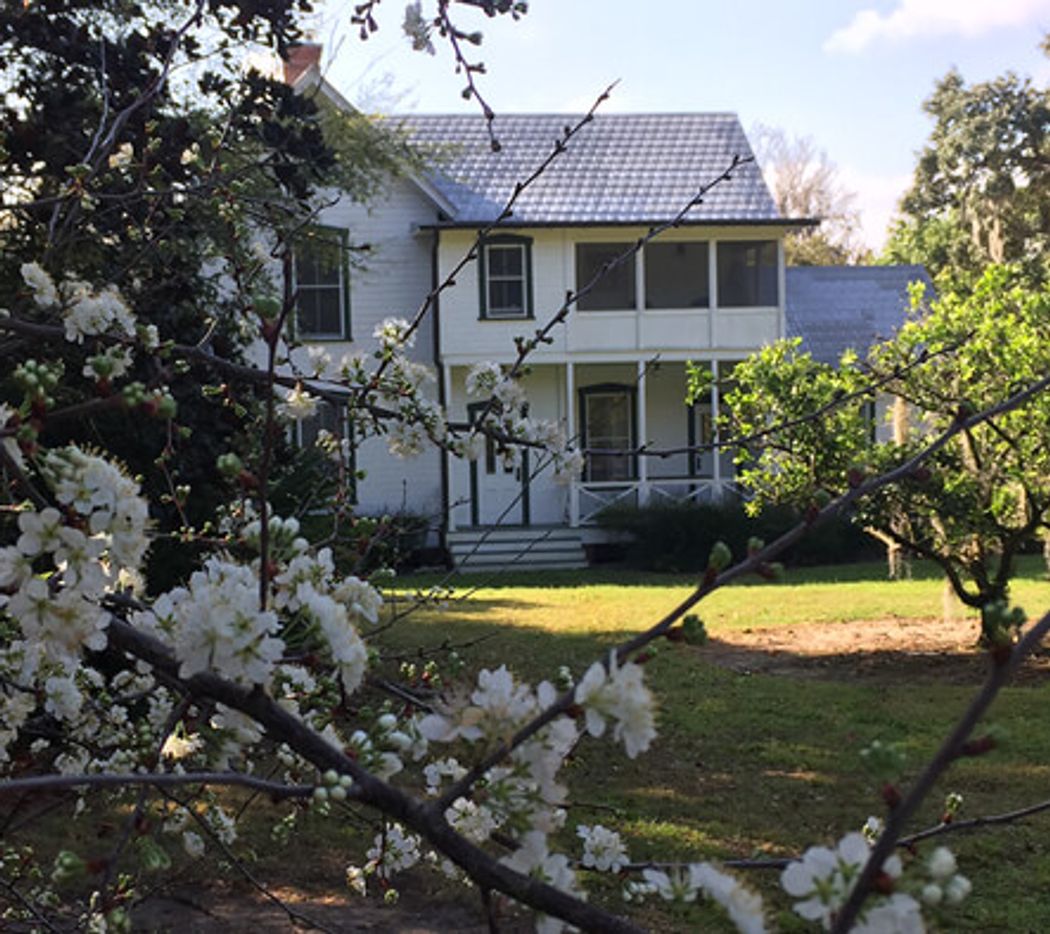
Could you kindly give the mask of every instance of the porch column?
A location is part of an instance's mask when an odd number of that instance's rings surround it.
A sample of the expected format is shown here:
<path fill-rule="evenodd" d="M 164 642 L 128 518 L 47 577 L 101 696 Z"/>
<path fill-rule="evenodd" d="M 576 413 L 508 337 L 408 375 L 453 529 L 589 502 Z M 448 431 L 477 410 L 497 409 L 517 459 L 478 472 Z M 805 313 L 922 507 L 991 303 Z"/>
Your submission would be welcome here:
<path fill-rule="evenodd" d="M 718 359 L 712 359 L 711 364 L 710 402 L 711 408 L 712 438 L 715 443 L 712 462 L 712 475 L 715 497 L 721 497 L 721 457 L 722 449 L 718 445 L 721 440 L 718 428 L 719 408 L 719 399 L 720 395 L 718 387 L 719 372 Z"/>
<path fill-rule="evenodd" d="M 566 435 L 570 442 L 582 447 L 583 439 L 577 437 L 575 405 L 574 365 L 571 361 L 565 363 L 566 418 L 565 416 Z M 579 526 L 579 481 L 573 477 L 569 485 L 569 525 L 574 528 Z"/>
<path fill-rule="evenodd" d="M 455 508 L 456 499 L 455 484 L 454 457 L 450 451 L 446 450 L 440 454 L 445 460 L 445 473 L 448 484 L 448 505 L 447 528 L 449 532 L 456 531 Z M 443 394 L 446 411 L 446 416 L 451 421 L 452 403 L 452 393 L 451 366 L 446 364 L 442 369 Z"/>
<path fill-rule="evenodd" d="M 638 407 L 637 422 L 638 429 L 636 443 L 636 447 L 645 447 L 648 438 L 647 427 L 647 398 L 646 385 L 647 365 L 645 360 L 637 360 L 637 403 Z M 638 495 L 639 505 L 645 505 L 649 499 L 648 470 L 648 458 L 639 454 L 637 458 L 638 468 Z"/>

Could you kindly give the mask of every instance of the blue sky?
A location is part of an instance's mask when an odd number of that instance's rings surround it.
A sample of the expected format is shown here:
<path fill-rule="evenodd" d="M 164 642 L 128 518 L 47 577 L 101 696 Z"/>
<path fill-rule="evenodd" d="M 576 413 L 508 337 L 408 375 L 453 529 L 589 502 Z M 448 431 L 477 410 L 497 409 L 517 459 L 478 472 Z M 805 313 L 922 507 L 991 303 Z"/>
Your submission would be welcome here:
<path fill-rule="evenodd" d="M 484 32 L 484 45 L 476 52 L 489 69 L 480 79 L 482 91 L 496 112 L 572 112 L 586 109 L 605 85 L 620 80 L 606 108 L 611 111 L 736 111 L 747 129 L 758 122 L 813 137 L 839 167 L 844 184 L 856 192 L 867 242 L 878 247 L 897 197 L 907 185 L 914 162 L 931 126 L 920 106 L 938 78 L 955 65 L 969 82 L 984 80 L 1010 69 L 1050 83 L 1050 62 L 1037 48 L 1042 34 L 1050 29 L 1050 0 L 754 0 L 744 3 L 680 0 L 531 0 L 528 14 L 515 24 L 508 16 L 490 20 L 471 8 L 453 7 L 462 26 Z M 439 42 L 435 57 L 411 51 L 400 27 L 404 4 L 389 0 L 377 9 L 381 30 L 363 44 L 347 26 L 354 0 L 328 0 L 316 26 L 317 39 L 325 44 L 327 76 L 350 100 L 372 109 L 435 112 L 464 111 L 477 106 L 461 99 L 462 78 L 453 73 L 451 57 Z"/>

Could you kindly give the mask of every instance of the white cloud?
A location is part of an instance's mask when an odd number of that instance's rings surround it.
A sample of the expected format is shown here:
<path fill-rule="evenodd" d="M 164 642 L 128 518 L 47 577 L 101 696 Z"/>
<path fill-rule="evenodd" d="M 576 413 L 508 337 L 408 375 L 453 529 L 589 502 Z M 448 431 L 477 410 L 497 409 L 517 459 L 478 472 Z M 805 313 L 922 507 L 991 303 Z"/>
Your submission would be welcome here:
<path fill-rule="evenodd" d="M 899 0 L 896 8 L 884 15 L 873 8 L 858 11 L 850 23 L 832 34 L 823 45 L 827 52 L 856 53 L 878 40 L 901 41 L 928 36 L 957 35 L 973 37 L 998 27 L 1016 26 L 1050 17 L 1050 0 Z"/>

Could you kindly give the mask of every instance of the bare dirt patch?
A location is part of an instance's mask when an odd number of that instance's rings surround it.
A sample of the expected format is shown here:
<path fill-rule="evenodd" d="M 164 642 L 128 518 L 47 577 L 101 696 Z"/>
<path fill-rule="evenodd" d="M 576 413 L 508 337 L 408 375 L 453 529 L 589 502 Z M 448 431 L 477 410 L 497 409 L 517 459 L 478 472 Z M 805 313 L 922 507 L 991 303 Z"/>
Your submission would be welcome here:
<path fill-rule="evenodd" d="M 834 680 L 861 679 L 895 683 L 917 679 L 951 683 L 973 684 L 986 674 L 988 662 L 986 654 L 977 647 L 977 624 L 971 621 L 891 618 L 847 623 L 817 623 L 766 629 L 749 629 L 720 633 L 701 651 L 717 665 L 743 673 L 757 673 Z M 1016 677 L 1017 683 L 1045 683 L 1050 677 L 1050 649 L 1042 649 L 1028 660 Z"/>
<path fill-rule="evenodd" d="M 289 934 L 299 931 L 316 930 L 355 934 L 445 934 L 487 934 L 489 927 L 480 908 L 443 897 L 431 899 L 407 886 L 398 905 L 384 905 L 380 899 L 317 895 L 277 886 L 269 889 L 300 917 L 292 918 L 278 906 L 255 891 L 240 885 L 206 883 L 198 886 L 185 886 L 151 898 L 138 907 L 133 914 L 134 930 L 164 934 L 227 934 L 232 931 L 253 934 Z M 533 929 L 522 913 L 503 911 L 499 929 L 518 934 Z"/>

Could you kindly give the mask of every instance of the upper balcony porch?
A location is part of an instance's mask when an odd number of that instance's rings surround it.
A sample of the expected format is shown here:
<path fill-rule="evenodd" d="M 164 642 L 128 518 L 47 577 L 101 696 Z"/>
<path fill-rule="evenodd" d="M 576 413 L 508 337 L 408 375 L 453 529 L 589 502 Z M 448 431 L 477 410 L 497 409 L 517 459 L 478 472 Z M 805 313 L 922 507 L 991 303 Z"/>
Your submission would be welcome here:
<path fill-rule="evenodd" d="M 531 335 L 557 312 L 570 292 L 580 294 L 564 325 L 553 329 L 550 342 L 535 349 L 536 361 L 595 360 L 626 354 L 667 352 L 679 357 L 726 351 L 746 353 L 784 336 L 784 277 L 782 227 L 687 227 L 665 232 L 621 263 L 615 261 L 647 232 L 644 228 L 623 227 L 543 228 L 501 231 L 481 244 L 478 257 L 461 271 L 453 288 L 442 293 L 440 304 L 440 354 L 444 364 L 465 364 L 481 360 L 509 361 L 515 357 L 514 337 Z M 438 249 L 438 277 L 444 277 L 473 244 L 474 231 L 442 229 Z"/>

